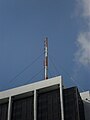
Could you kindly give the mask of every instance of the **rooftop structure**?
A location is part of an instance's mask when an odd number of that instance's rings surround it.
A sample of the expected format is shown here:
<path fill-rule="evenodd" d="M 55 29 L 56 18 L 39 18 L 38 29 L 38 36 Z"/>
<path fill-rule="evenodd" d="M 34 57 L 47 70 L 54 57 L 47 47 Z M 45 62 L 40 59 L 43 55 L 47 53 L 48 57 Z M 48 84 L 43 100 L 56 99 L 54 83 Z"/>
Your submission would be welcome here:
<path fill-rule="evenodd" d="M 90 120 L 90 91 L 85 91 L 87 92 L 83 92 L 80 94 L 84 104 L 85 117 L 85 120 Z"/>

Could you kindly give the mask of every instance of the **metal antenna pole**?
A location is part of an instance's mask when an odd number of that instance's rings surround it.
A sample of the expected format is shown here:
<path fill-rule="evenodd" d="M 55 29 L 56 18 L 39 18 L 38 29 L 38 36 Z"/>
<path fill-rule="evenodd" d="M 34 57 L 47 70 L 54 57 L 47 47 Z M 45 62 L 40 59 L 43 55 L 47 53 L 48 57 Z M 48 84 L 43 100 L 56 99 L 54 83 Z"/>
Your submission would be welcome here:
<path fill-rule="evenodd" d="M 45 74 L 44 72 L 45 76 L 45 80 L 48 79 L 48 38 L 46 36 L 44 43 L 44 53 L 45 57 L 44 64 L 44 70 Z"/>

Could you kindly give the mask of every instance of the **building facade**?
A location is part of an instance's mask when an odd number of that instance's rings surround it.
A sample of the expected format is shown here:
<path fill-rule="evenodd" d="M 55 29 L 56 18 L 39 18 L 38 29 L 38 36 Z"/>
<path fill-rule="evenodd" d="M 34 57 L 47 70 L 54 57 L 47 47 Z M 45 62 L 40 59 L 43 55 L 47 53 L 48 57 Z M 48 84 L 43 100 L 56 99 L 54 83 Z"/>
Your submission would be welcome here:
<path fill-rule="evenodd" d="M 46 80 L 41 81 L 23 86 L 1 92 L 0 93 L 0 120 L 85 120 L 84 117 L 84 109 L 82 100 L 80 96 L 77 88 L 75 87 L 64 89 L 62 81 L 63 81 L 61 76 L 60 76 Z"/>
<path fill-rule="evenodd" d="M 64 108 L 64 112 L 65 120 L 85 120 L 84 111 L 84 109 L 83 102 L 79 93 L 77 87 L 70 87 L 72 88 L 68 88 L 63 90 L 63 94 Z"/>

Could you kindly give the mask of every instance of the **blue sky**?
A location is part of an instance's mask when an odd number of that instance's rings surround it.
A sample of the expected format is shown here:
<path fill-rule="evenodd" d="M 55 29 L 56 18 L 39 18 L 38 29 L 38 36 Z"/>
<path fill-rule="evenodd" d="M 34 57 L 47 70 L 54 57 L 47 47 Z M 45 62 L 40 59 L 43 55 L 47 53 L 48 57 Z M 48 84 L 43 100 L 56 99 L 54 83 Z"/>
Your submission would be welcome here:
<path fill-rule="evenodd" d="M 44 75 L 43 64 L 44 57 L 43 53 L 44 47 L 44 41 L 45 37 L 48 37 L 49 43 L 49 77 L 53 77 L 58 75 L 62 75 L 64 80 L 64 85 L 68 87 L 71 86 L 78 86 L 80 90 L 90 90 L 90 4 L 90 0 L 34 0 L 0 0 L 0 90 L 3 90 L 8 89 L 26 84 L 40 80 L 44 79 Z M 29 65 L 31 66 L 22 73 L 23 74 L 17 75 Z M 38 60 L 34 62 L 35 63 L 32 62 L 36 59 Z M 15 78 L 16 75 L 17 76 L 18 75 L 19 76 Z"/>

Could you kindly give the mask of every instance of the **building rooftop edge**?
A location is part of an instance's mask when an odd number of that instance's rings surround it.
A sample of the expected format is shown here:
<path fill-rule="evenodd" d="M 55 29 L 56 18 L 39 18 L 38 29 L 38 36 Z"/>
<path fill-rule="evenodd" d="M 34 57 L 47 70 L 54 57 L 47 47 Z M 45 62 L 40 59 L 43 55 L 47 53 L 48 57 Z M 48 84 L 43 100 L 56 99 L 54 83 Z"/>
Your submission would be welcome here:
<path fill-rule="evenodd" d="M 29 84 L 18 87 L 3 91 L 0 92 L 0 99 L 7 98 L 11 96 L 14 96 L 18 94 L 22 94 L 26 92 L 32 91 L 40 89 L 47 87 L 49 87 L 55 85 L 60 84 L 61 79 L 62 81 L 62 76 L 58 76 L 45 80 L 43 80 Z"/>

